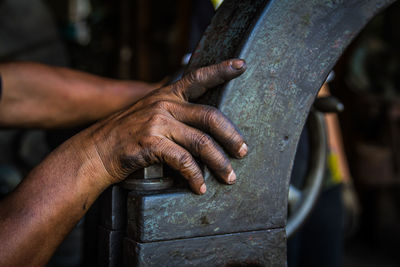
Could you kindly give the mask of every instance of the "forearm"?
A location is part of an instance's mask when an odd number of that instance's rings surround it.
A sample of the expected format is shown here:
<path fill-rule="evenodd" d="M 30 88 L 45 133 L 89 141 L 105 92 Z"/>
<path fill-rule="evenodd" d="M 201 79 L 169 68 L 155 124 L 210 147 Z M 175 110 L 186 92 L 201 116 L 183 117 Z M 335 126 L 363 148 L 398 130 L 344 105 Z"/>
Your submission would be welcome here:
<path fill-rule="evenodd" d="M 112 113 L 135 102 L 157 86 L 141 82 L 127 81 L 118 81 L 64 68 L 47 66 L 35 63 L 9 63 L 0 65 L 0 72 L 3 82 L 3 93 L 0 103 L 0 127 L 27 127 L 52 128 L 72 126 L 94 121 Z"/>
<path fill-rule="evenodd" d="M 0 203 L 0 250 L 0 266 L 28 266 L 44 266 L 59 244 L 84 214 L 101 192 L 110 184 L 105 172 L 101 174 L 99 166 L 94 166 L 94 162 L 98 162 L 96 153 L 91 153 L 92 149 L 86 149 L 84 144 L 76 144 L 73 138 L 62 145 L 51 154 L 38 167 L 34 169 L 18 188 Z M 74 147 L 80 146 L 80 152 Z"/>
<path fill-rule="evenodd" d="M 24 266 L 28 263 L 33 266 L 44 265 L 64 237 L 78 221 L 101 192 L 109 185 L 124 179 L 131 173 L 159 162 L 164 162 L 182 174 L 195 193 L 203 194 L 207 191 L 203 175 L 194 155 L 204 163 L 215 175 L 227 184 L 235 184 L 236 176 L 229 160 L 216 141 L 232 156 L 243 159 L 248 150 L 243 138 L 228 118 L 215 108 L 188 103 L 187 98 L 197 98 L 207 90 L 235 78 L 245 71 L 246 67 L 244 60 L 233 59 L 199 69 L 175 83 L 157 90 L 154 94 L 150 94 L 128 108 L 96 123 L 84 131 L 71 138 L 53 152 L 36 168 L 31 173 L 16 190 L 0 203 L 0 266 Z M 209 129 L 208 135 L 200 129 Z"/>

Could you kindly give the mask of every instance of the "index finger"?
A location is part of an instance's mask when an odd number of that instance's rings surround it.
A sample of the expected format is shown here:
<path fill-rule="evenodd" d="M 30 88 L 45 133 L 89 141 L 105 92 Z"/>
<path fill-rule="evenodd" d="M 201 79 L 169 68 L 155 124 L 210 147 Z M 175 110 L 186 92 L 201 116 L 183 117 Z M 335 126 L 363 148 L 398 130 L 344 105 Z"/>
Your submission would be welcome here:
<path fill-rule="evenodd" d="M 177 94 L 182 96 L 183 99 L 187 100 L 191 99 L 195 99 L 202 95 L 209 89 L 226 82 L 241 75 L 246 69 L 246 62 L 242 59 L 233 59 L 225 61 L 218 64 L 200 68 L 185 75 L 176 85 L 178 85 L 173 89 L 177 90 Z"/>

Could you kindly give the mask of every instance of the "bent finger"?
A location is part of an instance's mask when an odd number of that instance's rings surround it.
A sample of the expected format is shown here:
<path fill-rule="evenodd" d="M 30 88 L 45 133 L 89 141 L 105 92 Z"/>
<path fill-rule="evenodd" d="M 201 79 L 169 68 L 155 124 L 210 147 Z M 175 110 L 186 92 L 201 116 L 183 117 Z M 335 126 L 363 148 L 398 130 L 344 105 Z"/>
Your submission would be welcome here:
<path fill-rule="evenodd" d="M 153 152 L 156 156 L 160 158 L 167 164 L 174 169 L 180 172 L 183 177 L 188 181 L 191 188 L 195 193 L 200 194 L 204 194 L 206 191 L 206 184 L 205 186 L 203 175 L 200 168 L 195 160 L 189 152 L 180 146 L 165 137 L 154 149 Z"/>
<path fill-rule="evenodd" d="M 229 160 L 225 154 L 222 150 L 214 141 L 210 136 L 196 129 L 179 122 L 176 122 L 178 127 L 174 127 L 174 131 L 170 133 L 172 139 L 177 143 L 181 145 L 189 151 L 193 155 L 197 157 L 219 178 L 223 181 L 229 184 L 233 184 L 236 180 L 236 176 L 234 172 L 231 164 Z"/>
<path fill-rule="evenodd" d="M 226 151 L 234 157 L 241 158 L 247 154 L 248 148 L 242 136 L 231 121 L 220 111 L 217 108 L 209 106 L 187 103 L 177 105 L 172 109 L 168 110 L 175 119 L 179 121 L 192 126 L 210 134 L 217 142 L 223 146 Z"/>

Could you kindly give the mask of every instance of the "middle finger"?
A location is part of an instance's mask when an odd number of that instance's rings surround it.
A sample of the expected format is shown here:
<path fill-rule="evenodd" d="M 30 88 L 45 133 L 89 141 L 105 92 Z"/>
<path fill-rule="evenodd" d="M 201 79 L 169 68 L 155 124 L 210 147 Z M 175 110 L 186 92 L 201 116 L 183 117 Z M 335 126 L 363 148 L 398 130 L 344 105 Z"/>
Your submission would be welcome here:
<path fill-rule="evenodd" d="M 219 178 L 230 185 L 236 182 L 236 176 L 232 168 L 230 161 L 222 150 L 214 141 L 210 136 L 204 133 L 199 130 L 186 125 L 178 121 L 175 121 L 176 125 L 173 129 L 167 136 L 170 139 L 184 147 L 196 157 L 197 157 Z"/>
<path fill-rule="evenodd" d="M 183 103 L 168 110 L 175 119 L 189 125 L 202 130 L 208 133 L 232 155 L 238 158 L 242 158 L 247 154 L 248 148 L 242 136 L 230 120 L 217 109 L 210 106 L 187 103 Z"/>

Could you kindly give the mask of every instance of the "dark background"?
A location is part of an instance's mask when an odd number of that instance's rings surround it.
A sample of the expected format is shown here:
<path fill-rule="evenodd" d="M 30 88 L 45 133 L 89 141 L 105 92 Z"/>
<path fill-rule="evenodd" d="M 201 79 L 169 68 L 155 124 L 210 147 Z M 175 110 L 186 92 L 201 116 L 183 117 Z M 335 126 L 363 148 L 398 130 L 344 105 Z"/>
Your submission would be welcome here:
<path fill-rule="evenodd" d="M 183 56 L 192 50 L 196 42 L 195 36 L 199 36 L 209 17 L 198 14 L 210 14 L 212 7 L 208 1 L 168 0 L 161 1 L 149 0 L 74 0 L 40 1 L 18 0 L 0 0 L 0 62 L 15 61 L 34 61 L 53 65 L 69 67 L 108 77 L 156 82 L 172 76 L 181 69 Z M 348 267 L 367 266 L 391 267 L 400 265 L 400 218 L 400 101 L 399 97 L 400 83 L 400 5 L 397 3 L 373 20 L 344 54 L 335 68 L 336 77 L 330 84 L 332 92 L 345 104 L 345 110 L 340 116 L 341 126 L 357 199 L 358 208 L 344 206 L 344 218 L 339 227 L 342 231 L 341 239 L 345 242 L 338 248 L 343 252 L 340 265 Z M 6 129 L 0 131 L 0 191 L 3 196 L 9 191 L 60 142 L 79 129 L 52 131 Z M 88 216 L 80 222 L 56 254 L 49 266 L 84 266 L 95 265 L 89 255 L 96 252 L 96 204 Z M 341 202 L 330 201 L 328 206 L 321 207 L 329 217 Z M 307 257 L 321 257 L 310 248 L 306 253 Z M 313 231 L 308 231 L 309 241 L 319 237 Z M 335 249 L 326 243 L 326 251 Z"/>

